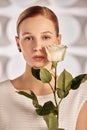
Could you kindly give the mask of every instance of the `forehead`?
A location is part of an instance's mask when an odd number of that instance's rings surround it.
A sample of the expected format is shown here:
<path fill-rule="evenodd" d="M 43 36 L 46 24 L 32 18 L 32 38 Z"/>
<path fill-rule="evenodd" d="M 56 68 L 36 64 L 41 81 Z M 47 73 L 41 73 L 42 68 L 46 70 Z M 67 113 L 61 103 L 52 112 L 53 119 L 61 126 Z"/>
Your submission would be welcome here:
<path fill-rule="evenodd" d="M 48 31 L 46 30 L 50 31 L 48 30 L 55 31 L 54 23 L 52 21 L 45 17 L 40 15 L 37 16 L 28 18 L 22 21 L 22 22 L 19 27 L 19 31 L 28 31 L 28 30 L 32 31 L 36 30 L 37 32 L 40 31 Z"/>

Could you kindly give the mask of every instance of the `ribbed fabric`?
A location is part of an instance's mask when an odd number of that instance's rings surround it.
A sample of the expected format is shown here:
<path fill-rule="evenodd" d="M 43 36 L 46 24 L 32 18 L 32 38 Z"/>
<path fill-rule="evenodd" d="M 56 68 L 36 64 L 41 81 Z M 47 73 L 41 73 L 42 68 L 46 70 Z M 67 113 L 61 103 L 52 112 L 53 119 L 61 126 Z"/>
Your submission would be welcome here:
<path fill-rule="evenodd" d="M 34 108 L 32 104 L 32 100 L 25 97 L 25 96 L 17 94 L 16 91 L 18 91 L 14 88 L 9 80 L 0 83 L 0 130 L 47 130 L 47 127 L 45 122 L 42 117 L 37 115 Z M 65 128 L 67 130 L 75 130 L 77 118 L 78 118 L 79 110 L 80 112 L 81 108 L 87 99 L 87 82 L 86 82 L 82 84 L 78 90 L 71 90 L 68 96 L 62 101 L 60 109 L 60 126 L 61 128 Z M 55 100 L 53 98 L 53 94 L 49 94 L 49 95 L 42 96 L 38 96 L 38 101 L 39 99 L 40 104 L 44 104 L 44 102 L 51 100 L 51 101 Z"/>

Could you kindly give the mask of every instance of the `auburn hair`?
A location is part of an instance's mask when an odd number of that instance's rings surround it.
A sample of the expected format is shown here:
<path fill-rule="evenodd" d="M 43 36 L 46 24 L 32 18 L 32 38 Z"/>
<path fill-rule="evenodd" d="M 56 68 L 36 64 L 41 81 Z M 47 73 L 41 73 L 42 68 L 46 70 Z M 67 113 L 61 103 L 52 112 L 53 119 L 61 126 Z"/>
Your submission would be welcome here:
<path fill-rule="evenodd" d="M 19 34 L 19 27 L 22 22 L 26 19 L 30 17 L 35 17 L 33 16 L 41 15 L 48 19 L 52 21 L 54 25 L 56 33 L 57 33 L 58 36 L 59 32 L 59 26 L 58 19 L 54 12 L 50 9 L 46 7 L 42 6 L 32 6 L 28 8 L 23 11 L 19 16 L 17 22 L 17 27 L 16 25 L 17 29 L 17 34 Z"/>

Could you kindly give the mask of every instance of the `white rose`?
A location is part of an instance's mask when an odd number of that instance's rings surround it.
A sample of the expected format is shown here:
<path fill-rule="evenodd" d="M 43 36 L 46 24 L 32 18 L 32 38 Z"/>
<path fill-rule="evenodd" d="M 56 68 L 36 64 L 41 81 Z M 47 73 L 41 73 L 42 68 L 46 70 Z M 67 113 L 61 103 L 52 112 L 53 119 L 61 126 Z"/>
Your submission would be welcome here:
<path fill-rule="evenodd" d="M 64 58 L 67 46 L 65 45 L 61 45 L 53 44 L 55 45 L 51 45 L 46 47 L 45 48 L 47 54 L 47 58 L 49 61 L 53 61 L 54 63 L 54 61 L 59 62 L 63 60 Z"/>

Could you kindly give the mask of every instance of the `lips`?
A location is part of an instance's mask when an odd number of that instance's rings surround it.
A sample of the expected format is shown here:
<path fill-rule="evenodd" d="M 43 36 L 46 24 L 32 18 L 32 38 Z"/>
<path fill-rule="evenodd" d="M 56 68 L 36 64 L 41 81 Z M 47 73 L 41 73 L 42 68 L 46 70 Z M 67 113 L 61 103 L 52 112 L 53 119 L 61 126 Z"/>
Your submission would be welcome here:
<path fill-rule="evenodd" d="M 32 58 L 36 61 L 40 61 L 44 60 L 44 56 L 37 56 L 37 55 Z"/>

